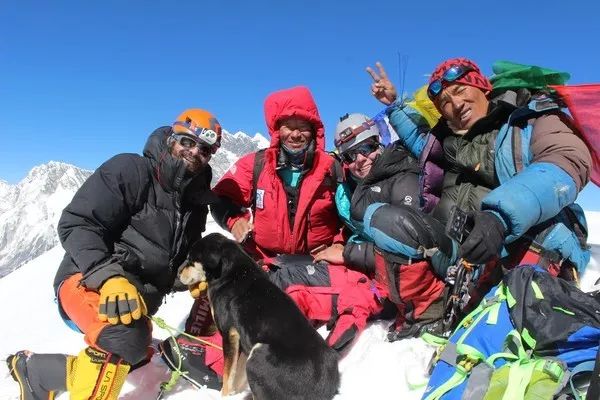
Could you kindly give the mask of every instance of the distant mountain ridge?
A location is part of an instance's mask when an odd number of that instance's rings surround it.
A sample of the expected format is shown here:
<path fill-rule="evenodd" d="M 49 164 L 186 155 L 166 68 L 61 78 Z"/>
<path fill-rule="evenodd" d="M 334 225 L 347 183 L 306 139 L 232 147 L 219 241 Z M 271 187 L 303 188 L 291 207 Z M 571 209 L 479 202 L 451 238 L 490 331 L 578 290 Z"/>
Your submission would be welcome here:
<path fill-rule="evenodd" d="M 11 185 L 0 179 L 0 278 L 6 275 L 55 246 L 59 243 L 56 229 L 62 211 L 82 184 L 93 172 L 63 162 L 51 161 L 45 164 L 34 167 L 22 181 L 15 185 Z M 251 137 L 241 131 L 234 134 L 223 131 L 222 146 L 212 159 L 210 163 L 213 169 L 213 185 L 241 155 L 269 146 L 269 141 L 258 133 Z"/>
<path fill-rule="evenodd" d="M 84 170 L 72 165 L 54 161 L 34 167 L 22 181 L 15 185 L 4 184 L 0 188 L 0 277 L 4 276 L 29 261 L 58 244 L 56 228 L 62 210 L 70 200 L 76 191 L 92 172 Z"/>

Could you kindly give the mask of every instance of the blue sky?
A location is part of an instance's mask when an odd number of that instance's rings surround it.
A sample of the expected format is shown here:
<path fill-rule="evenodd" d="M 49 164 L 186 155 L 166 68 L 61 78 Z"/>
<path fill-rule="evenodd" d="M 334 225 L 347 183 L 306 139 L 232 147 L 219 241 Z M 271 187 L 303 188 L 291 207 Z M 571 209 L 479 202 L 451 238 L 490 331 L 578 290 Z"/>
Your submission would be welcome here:
<path fill-rule="evenodd" d="M 571 83 L 600 82 L 600 53 L 590 46 L 600 37 L 599 23 L 600 3 L 587 1 L 583 7 L 552 0 L 543 2 L 509 1 L 452 2 L 448 1 L 301 1 L 150 1 L 146 0 L 58 1 L 4 0 L 0 12 L 0 178 L 15 184 L 34 166 L 53 160 L 68 162 L 91 170 L 118 152 L 140 152 L 148 134 L 158 126 L 170 124 L 183 108 L 199 107 L 211 110 L 228 131 L 266 132 L 262 107 L 265 96 L 272 91 L 300 84 L 311 87 L 326 126 L 329 147 L 338 116 L 350 111 L 373 115 L 382 108 L 369 94 L 370 78 L 363 69 L 380 59 L 394 82 L 399 83 L 398 53 L 408 58 L 405 90 L 411 92 L 425 82 L 426 76 L 444 58 L 464 56 L 474 59 L 490 75 L 492 62 L 502 59 L 555 68 L 572 73 Z M 586 189 L 581 201 L 586 209 L 600 209 L 600 189 Z"/>

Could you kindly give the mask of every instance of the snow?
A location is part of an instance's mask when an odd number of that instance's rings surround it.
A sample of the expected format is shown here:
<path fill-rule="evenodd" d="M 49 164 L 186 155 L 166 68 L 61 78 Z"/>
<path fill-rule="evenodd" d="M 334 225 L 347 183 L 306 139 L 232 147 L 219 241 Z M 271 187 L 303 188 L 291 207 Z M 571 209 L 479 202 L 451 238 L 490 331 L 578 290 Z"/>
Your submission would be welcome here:
<path fill-rule="evenodd" d="M 0 344 L 0 359 L 4 359 L 10 354 L 22 349 L 41 352 L 77 354 L 85 345 L 81 335 L 69 329 L 61 320 L 57 311 L 52 288 L 53 277 L 64 252 L 58 245 L 0 280 L 0 320 L 3 326 Z M 359 336 L 354 345 L 339 363 L 342 376 L 340 392 L 336 399 L 388 398 L 419 399 L 427 382 L 426 367 L 434 349 L 420 339 L 409 339 L 392 343 L 384 342 L 387 324 L 384 320 L 372 324 Z M 150 363 L 129 375 L 120 398 L 132 400 L 157 398 L 160 383 L 168 379 L 168 371 L 158 356 L 154 356 Z M 582 288 L 589 290 L 600 276 L 600 212 L 588 212 L 589 238 L 593 252 L 592 260 L 582 280 Z M 192 303 L 191 297 L 185 292 L 167 297 L 157 316 L 164 319 L 169 325 L 180 328 Z M 165 399 L 181 400 L 194 399 L 219 399 L 218 391 L 199 390 L 181 380 L 174 390 L 165 395 Z M 19 399 L 18 386 L 9 375 L 6 364 L 0 366 L 0 399 Z M 155 326 L 153 334 L 156 341 L 166 338 L 169 334 Z M 207 227 L 208 232 L 221 231 L 212 220 Z M 249 397 L 247 392 L 229 398 L 240 399 Z M 69 396 L 62 394 L 57 400 L 66 400 Z"/>

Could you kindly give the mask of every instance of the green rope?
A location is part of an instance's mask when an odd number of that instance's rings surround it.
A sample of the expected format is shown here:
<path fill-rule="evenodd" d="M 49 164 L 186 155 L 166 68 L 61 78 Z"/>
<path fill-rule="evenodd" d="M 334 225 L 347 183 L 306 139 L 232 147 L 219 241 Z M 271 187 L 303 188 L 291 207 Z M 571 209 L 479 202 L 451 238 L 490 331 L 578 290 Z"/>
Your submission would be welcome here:
<path fill-rule="evenodd" d="M 173 337 L 172 331 L 176 332 L 176 333 L 187 337 L 198 342 L 217 349 L 219 350 L 223 350 L 222 347 L 208 341 L 199 338 L 182 331 L 170 326 L 162 319 L 158 317 L 150 316 L 150 319 L 155 323 L 161 328 L 167 330 Z"/>

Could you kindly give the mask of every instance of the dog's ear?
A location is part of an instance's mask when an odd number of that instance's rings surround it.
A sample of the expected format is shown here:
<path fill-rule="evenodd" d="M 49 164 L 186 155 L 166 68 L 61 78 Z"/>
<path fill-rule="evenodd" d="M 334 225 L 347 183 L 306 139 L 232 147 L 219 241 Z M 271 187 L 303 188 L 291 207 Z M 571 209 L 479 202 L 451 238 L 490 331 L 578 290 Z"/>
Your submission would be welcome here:
<path fill-rule="evenodd" d="M 203 248 L 201 261 L 203 264 L 207 275 L 213 278 L 217 278 L 231 270 L 235 257 L 240 251 L 239 246 L 236 242 L 219 233 L 211 233 L 202 239 Z"/>
<path fill-rule="evenodd" d="M 196 240 L 190 247 L 188 252 L 188 256 L 186 261 L 187 265 L 195 261 L 201 261 L 203 247 L 204 247 L 202 238 Z"/>

